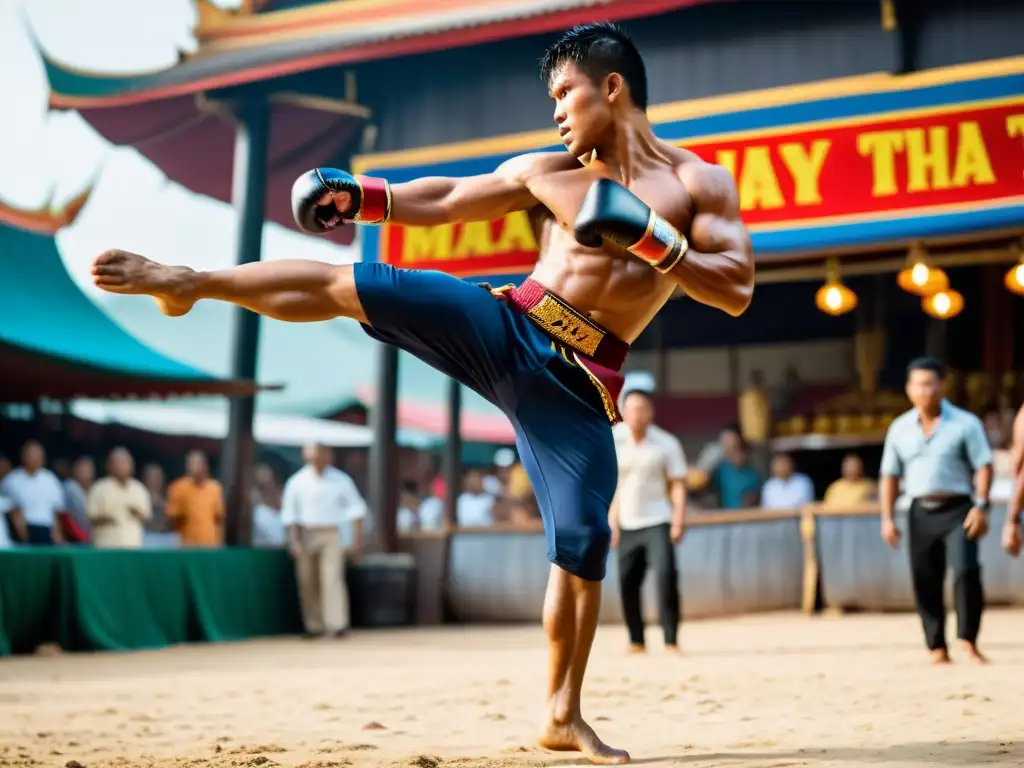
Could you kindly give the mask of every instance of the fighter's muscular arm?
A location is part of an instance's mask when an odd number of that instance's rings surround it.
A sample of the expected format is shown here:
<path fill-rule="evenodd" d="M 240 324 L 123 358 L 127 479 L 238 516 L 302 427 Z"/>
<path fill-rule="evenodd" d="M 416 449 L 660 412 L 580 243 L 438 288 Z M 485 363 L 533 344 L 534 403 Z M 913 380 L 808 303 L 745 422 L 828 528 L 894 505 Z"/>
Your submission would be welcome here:
<path fill-rule="evenodd" d="M 739 215 L 738 195 L 732 177 L 722 168 L 711 165 L 685 151 L 666 147 L 666 154 L 675 160 L 675 173 L 688 192 L 694 210 L 689 236 L 681 232 L 626 187 L 610 178 L 600 177 L 592 183 L 583 201 L 574 226 L 576 240 L 587 247 L 597 247 L 607 241 L 624 248 L 659 272 L 672 278 L 694 299 L 737 316 L 747 309 L 753 292 L 754 268 L 750 239 Z"/>
<path fill-rule="evenodd" d="M 462 178 L 426 177 L 391 186 L 392 202 L 390 221 L 395 224 L 411 226 L 430 226 L 456 222 L 475 221 L 494 221 L 512 212 L 532 208 L 537 202 L 528 187 L 529 178 L 550 163 L 551 154 L 535 153 L 514 157 L 501 164 L 493 173 Z"/>
<path fill-rule="evenodd" d="M 427 177 L 392 185 L 382 178 L 351 174 L 337 169 L 317 167 L 296 179 L 292 192 L 293 214 L 301 229 L 316 234 L 325 232 L 342 223 L 352 221 L 378 225 L 387 222 L 409 226 L 431 226 L 457 222 L 496 220 L 511 212 L 531 208 L 537 203 L 528 183 L 534 176 L 565 164 L 567 157 L 552 153 L 534 153 L 510 158 L 492 173 L 462 178 Z"/>
<path fill-rule="evenodd" d="M 751 301 L 754 282 L 754 267 L 752 247 L 748 232 L 740 217 L 739 199 L 735 182 L 727 170 L 719 166 L 692 160 L 681 165 L 676 173 L 693 198 L 695 210 L 689 235 L 689 248 L 684 256 L 669 273 L 689 296 L 701 302 L 721 309 L 735 316 L 742 314 Z"/>

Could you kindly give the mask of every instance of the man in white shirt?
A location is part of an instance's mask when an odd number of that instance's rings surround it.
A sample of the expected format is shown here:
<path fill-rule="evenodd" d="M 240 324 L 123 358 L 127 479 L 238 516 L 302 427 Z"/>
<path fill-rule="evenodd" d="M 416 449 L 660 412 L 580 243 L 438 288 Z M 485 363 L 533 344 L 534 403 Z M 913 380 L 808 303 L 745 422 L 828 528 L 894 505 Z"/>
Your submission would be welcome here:
<path fill-rule="evenodd" d="M 58 515 L 65 510 L 64 492 L 57 477 L 45 467 L 45 451 L 39 442 L 30 439 L 23 447 L 21 454 L 21 467 L 7 474 L 0 486 L 0 492 L 14 504 L 19 514 L 17 527 L 24 543 L 45 545 L 64 542 Z"/>
<path fill-rule="evenodd" d="M 674 546 L 682 540 L 685 520 L 687 466 L 682 446 L 676 438 L 652 423 L 654 412 L 653 403 L 648 392 L 634 390 L 625 394 L 622 401 L 623 422 L 616 425 L 613 430 L 619 469 L 618 487 L 609 514 L 613 545 L 618 549 L 620 585 L 624 615 L 629 633 L 631 653 L 644 652 L 645 645 L 640 593 L 649 560 L 656 575 L 659 594 L 659 611 L 666 650 L 678 652 L 677 636 L 680 617 L 680 602 Z"/>
<path fill-rule="evenodd" d="M 792 456 L 786 453 L 779 453 L 772 458 L 771 465 L 772 476 L 763 485 L 761 504 L 765 509 L 795 509 L 811 503 L 816 499 L 813 483 L 807 475 L 795 471 L 795 466 Z"/>
<path fill-rule="evenodd" d="M 353 524 L 353 549 L 356 554 L 362 549 L 363 522 L 367 514 L 366 505 L 351 478 L 333 465 L 333 451 L 324 445 L 306 446 L 303 453 L 307 464 L 289 479 L 284 487 L 281 518 L 289 533 L 289 550 L 295 560 L 305 628 L 309 637 L 340 637 L 349 629 L 349 600 L 345 577 L 345 557 L 341 540 L 341 526 L 350 520 Z"/>
<path fill-rule="evenodd" d="M 417 511 L 419 522 L 419 526 L 421 530 L 439 530 L 445 527 L 445 513 L 443 500 L 436 496 L 430 495 L 421 502 Z"/>
<path fill-rule="evenodd" d="M 141 548 L 143 544 L 144 528 L 152 515 L 150 494 L 144 485 L 134 477 L 134 463 L 131 455 L 123 446 L 112 450 L 107 459 L 107 476 L 97 482 L 90 488 L 87 498 L 87 511 L 92 527 L 94 544 L 98 548 Z"/>
<path fill-rule="evenodd" d="M 493 525 L 493 509 L 495 502 L 495 497 L 486 491 L 483 471 L 476 468 L 471 468 L 465 471 L 463 482 L 463 490 L 457 499 L 456 522 L 459 527 L 488 527 Z"/>

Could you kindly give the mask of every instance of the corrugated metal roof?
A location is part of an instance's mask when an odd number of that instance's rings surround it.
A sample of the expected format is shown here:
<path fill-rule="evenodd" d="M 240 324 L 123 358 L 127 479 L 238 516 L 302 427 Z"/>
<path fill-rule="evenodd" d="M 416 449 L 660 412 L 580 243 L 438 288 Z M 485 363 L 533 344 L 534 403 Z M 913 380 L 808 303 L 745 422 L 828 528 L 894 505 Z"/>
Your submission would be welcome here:
<path fill-rule="evenodd" d="M 222 29 L 194 56 L 166 71 L 133 77 L 107 77 L 79 72 L 45 58 L 52 89 L 51 104 L 56 107 L 84 108 L 146 102 L 339 65 L 478 44 L 515 36 L 544 33 L 598 18 L 616 20 L 647 16 L 712 0 L 500 0 L 444 0 L 442 9 L 430 0 L 422 0 L 427 10 L 355 22 L 340 13 L 313 23 L 263 25 L 243 32 L 244 25 L 276 14 L 260 14 L 221 24 Z M 281 14 L 309 11 L 302 9 Z"/>
<path fill-rule="evenodd" d="M 518 20 L 583 8 L 621 4 L 623 0 L 501 0 L 486 2 L 479 0 L 447 0 L 442 3 L 425 3 L 415 13 L 385 14 L 355 20 L 340 7 L 335 17 L 317 19 L 315 24 L 291 25 L 246 31 L 230 24 L 220 35 L 205 42 L 192 58 L 199 58 L 258 45 L 271 45 L 302 41 L 318 48 L 322 45 L 349 47 L 388 40 L 395 40 Z M 237 27 L 244 27 L 240 20 Z"/>

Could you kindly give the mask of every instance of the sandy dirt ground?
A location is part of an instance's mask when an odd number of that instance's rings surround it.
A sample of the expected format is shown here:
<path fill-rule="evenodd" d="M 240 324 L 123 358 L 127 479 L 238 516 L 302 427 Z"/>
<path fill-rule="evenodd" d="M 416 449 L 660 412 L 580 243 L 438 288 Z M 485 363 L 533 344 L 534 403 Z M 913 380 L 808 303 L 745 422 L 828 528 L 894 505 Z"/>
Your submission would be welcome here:
<path fill-rule="evenodd" d="M 139 767 L 408 766 L 412 768 L 559 766 L 580 764 L 578 756 L 543 753 L 531 741 L 542 702 L 545 648 L 539 627 L 422 630 L 360 634 L 339 642 L 317 643 L 287 639 L 129 654 L 53 655 L 0 661 L 0 766 Z M 585 694 L 585 713 L 609 742 L 630 749 L 636 764 L 740 768 L 1024 765 L 1024 612 L 990 612 L 985 619 L 983 645 L 994 661 L 988 668 L 962 662 L 943 669 L 926 666 L 916 616 L 807 617 L 779 615 L 691 623 L 682 635 L 686 656 L 669 658 L 654 641 L 645 657 L 625 657 L 622 628 L 600 628 Z"/>

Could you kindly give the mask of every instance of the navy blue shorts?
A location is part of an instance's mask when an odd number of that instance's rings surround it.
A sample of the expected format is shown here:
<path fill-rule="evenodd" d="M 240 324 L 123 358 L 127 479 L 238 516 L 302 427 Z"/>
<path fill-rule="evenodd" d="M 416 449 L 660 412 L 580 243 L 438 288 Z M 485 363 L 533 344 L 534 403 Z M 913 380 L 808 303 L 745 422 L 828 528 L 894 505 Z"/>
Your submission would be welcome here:
<path fill-rule="evenodd" d="M 400 347 L 480 394 L 501 409 L 514 425 L 518 451 L 534 490 L 543 520 L 550 561 L 582 579 L 603 580 L 611 541 L 607 513 L 617 484 L 617 460 L 609 421 L 598 392 L 584 369 L 567 361 L 532 322 L 479 285 L 436 271 L 405 270 L 379 263 L 354 264 L 355 286 L 370 325 L 363 327 L 372 338 Z"/>

